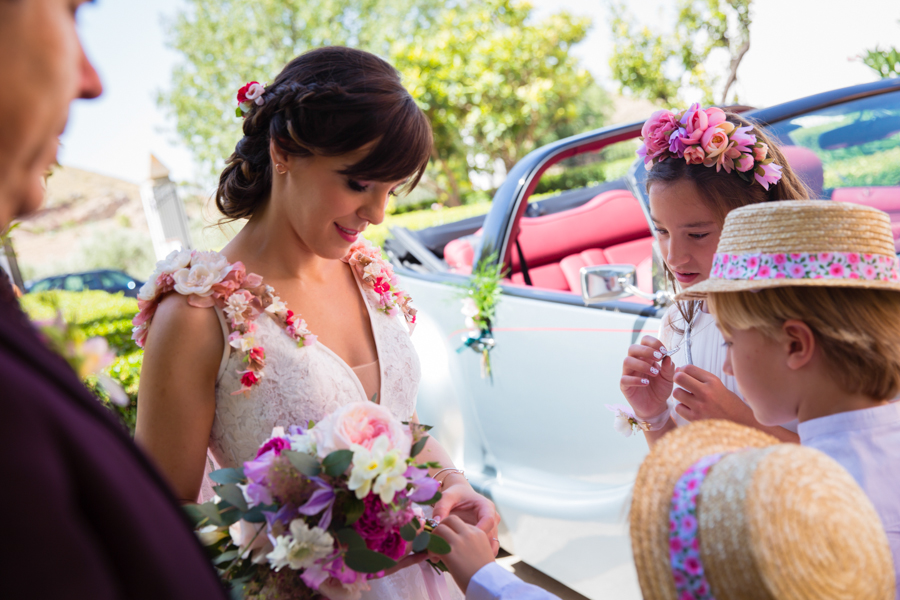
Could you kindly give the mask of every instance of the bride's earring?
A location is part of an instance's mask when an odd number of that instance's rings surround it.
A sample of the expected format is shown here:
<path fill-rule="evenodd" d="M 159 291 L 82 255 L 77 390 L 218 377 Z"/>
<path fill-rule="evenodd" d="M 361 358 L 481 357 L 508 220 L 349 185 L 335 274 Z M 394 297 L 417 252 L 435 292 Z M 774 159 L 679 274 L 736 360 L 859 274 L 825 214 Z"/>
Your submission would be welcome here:
<path fill-rule="evenodd" d="M 275 163 L 275 168 L 276 172 L 280 175 L 282 175 L 286 174 L 287 170 L 285 166 L 283 164 L 279 163 Z"/>

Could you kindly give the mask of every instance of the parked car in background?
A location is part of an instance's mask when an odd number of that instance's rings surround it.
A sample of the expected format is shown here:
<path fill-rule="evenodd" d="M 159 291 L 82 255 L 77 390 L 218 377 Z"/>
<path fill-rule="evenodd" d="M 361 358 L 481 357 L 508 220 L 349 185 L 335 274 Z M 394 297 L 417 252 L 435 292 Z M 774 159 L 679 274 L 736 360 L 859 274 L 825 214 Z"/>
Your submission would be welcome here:
<path fill-rule="evenodd" d="M 396 228 L 385 249 L 420 312 L 414 339 L 424 367 L 417 412 L 423 422 L 437 425 L 433 432 L 464 470 L 474 487 L 493 499 L 502 517 L 501 545 L 538 569 L 589 598 L 640 598 L 629 542 L 626 513 L 636 471 L 648 448 L 640 435 L 625 439 L 612 428 L 613 416 L 603 405 L 624 402 L 617 385 L 627 347 L 646 334 L 657 334 L 663 312 L 661 262 L 650 224 L 644 165 L 634 159 L 642 122 L 612 126 L 562 140 L 533 151 L 515 166 L 496 193 L 488 215 L 418 231 Z M 863 203 L 888 212 L 900 234 L 900 78 L 842 89 L 746 113 L 780 141 L 789 162 L 817 198 Z M 492 378 L 482 376 L 481 356 L 462 345 L 467 332 L 461 310 L 461 285 L 467 285 L 473 264 L 490 259 L 507 270 L 493 328 L 481 341 L 491 347 Z M 581 267 L 624 264 L 635 273 L 638 293 L 586 306 L 581 294 Z M 532 199 L 540 182 L 588 165 L 603 176 L 578 188 Z"/>
<path fill-rule="evenodd" d="M 102 290 L 111 293 L 123 292 L 126 297 L 136 297 L 139 290 L 144 283 L 121 271 L 104 269 L 91 271 L 58 275 L 37 280 L 33 282 L 26 282 L 26 291 L 30 293 L 52 290 L 80 291 L 91 290 Z"/>

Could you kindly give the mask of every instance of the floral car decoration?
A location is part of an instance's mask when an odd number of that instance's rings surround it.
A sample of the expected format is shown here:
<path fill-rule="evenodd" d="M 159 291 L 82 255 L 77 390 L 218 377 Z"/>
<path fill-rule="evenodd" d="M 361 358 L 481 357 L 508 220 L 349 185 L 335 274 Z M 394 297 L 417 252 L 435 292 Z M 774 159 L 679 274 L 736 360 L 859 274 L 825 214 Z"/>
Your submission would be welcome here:
<path fill-rule="evenodd" d="M 495 264 L 497 253 L 492 253 L 487 258 L 480 261 L 473 270 L 469 283 L 464 289 L 461 312 L 465 318 L 464 324 L 469 333 L 463 337 L 463 344 L 456 352 L 462 352 L 466 347 L 470 347 L 481 353 L 481 377 L 489 377 L 493 382 L 493 376 L 489 352 L 493 349 L 492 343 L 483 341 L 491 338 L 492 325 L 496 317 L 496 310 L 502 294 L 500 283 L 504 276 L 504 267 Z"/>
<path fill-rule="evenodd" d="M 400 422 L 386 409 L 371 402 L 354 402 L 342 407 L 315 425 L 273 428 L 273 435 L 260 446 L 256 457 L 238 469 L 228 468 L 212 472 L 209 477 L 218 484 L 216 501 L 186 507 L 202 542 L 208 547 L 222 578 L 238 591 L 260 597 L 316 598 L 320 595 L 357 599 L 371 578 L 380 576 L 411 551 L 444 554 L 451 550 L 444 540 L 430 533 L 431 525 L 426 524 L 421 504 L 432 504 L 440 500 L 439 483 L 428 475 L 428 469 L 441 467 L 436 463 L 417 464 L 416 458 L 427 441 L 427 426 Z"/>
<path fill-rule="evenodd" d="M 231 393 L 237 394 L 249 391 L 265 377 L 266 350 L 256 342 L 257 318 L 266 313 L 301 347 L 316 344 L 317 337 L 308 328 L 306 321 L 287 307 L 272 287 L 264 284 L 261 276 L 248 272 L 240 261 L 230 263 L 222 254 L 213 251 L 179 250 L 171 253 L 159 263 L 138 294 L 139 313 L 133 319 L 133 338 L 140 348 L 145 343 L 150 324 L 160 302 L 166 293 L 174 291 L 186 296 L 189 304 L 199 308 L 217 307 L 225 314 L 231 332 L 227 340 L 232 349 L 243 354 L 244 369 L 240 371 L 241 388 Z M 402 314 L 412 330 L 416 321 L 416 311 L 408 294 L 398 288 L 398 281 L 390 264 L 382 258 L 381 250 L 361 237 L 350 249 L 344 259 L 357 273 L 367 293 L 376 295 L 380 310 L 391 316 Z"/>

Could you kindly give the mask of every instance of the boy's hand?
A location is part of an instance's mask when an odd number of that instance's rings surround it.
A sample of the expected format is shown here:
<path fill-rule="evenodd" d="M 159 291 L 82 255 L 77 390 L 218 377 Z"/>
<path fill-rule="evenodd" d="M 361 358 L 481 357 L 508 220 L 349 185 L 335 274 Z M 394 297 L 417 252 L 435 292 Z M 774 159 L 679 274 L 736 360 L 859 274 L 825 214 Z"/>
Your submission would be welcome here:
<path fill-rule="evenodd" d="M 448 542 L 451 548 L 451 553 L 439 555 L 435 554 L 429 557 L 436 561 L 441 560 L 448 569 L 461 590 L 465 592 L 472 577 L 484 566 L 494 561 L 494 554 L 491 541 L 484 531 L 473 525 L 468 524 L 458 517 L 452 514 L 445 519 L 441 523 L 433 532 Z"/>
<path fill-rule="evenodd" d="M 726 388 L 718 377 L 693 365 L 687 365 L 677 369 L 674 378 L 674 383 L 684 389 L 674 389 L 673 396 L 681 403 L 674 408 L 678 414 L 690 421 L 706 419 L 724 419 L 743 424 L 757 426 L 751 409 L 735 394 Z"/>

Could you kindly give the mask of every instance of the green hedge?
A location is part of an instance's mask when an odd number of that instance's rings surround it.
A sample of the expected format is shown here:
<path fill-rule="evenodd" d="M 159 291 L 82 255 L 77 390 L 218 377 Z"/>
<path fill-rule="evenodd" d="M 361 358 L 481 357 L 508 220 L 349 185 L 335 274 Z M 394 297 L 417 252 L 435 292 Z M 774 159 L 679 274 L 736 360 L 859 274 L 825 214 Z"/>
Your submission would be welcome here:
<path fill-rule="evenodd" d="M 538 194 L 556 191 L 562 191 L 594 186 L 607 180 L 603 162 L 598 162 L 591 164 L 567 168 L 562 173 L 551 175 L 543 174 L 533 192 Z"/>
<path fill-rule="evenodd" d="M 21 298 L 22 307 L 31 318 L 38 321 L 54 319 L 58 307 L 67 322 L 79 326 L 87 337 L 101 336 L 107 339 L 111 349 L 116 355 L 115 361 L 106 370 L 106 374 L 119 382 L 129 397 L 129 405 L 120 407 L 110 403 L 105 393 L 98 389 L 95 380 L 88 379 L 87 384 L 108 408 L 115 413 L 133 434 L 135 423 L 137 395 L 143 353 L 131 339 L 131 319 L 138 312 L 137 301 L 119 294 L 114 295 L 101 291 L 72 292 L 60 291 L 49 291 L 39 293 L 27 294 Z"/>

